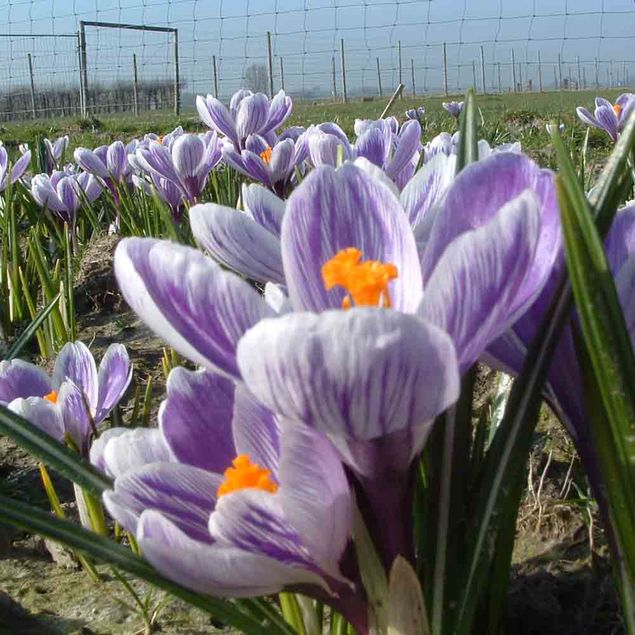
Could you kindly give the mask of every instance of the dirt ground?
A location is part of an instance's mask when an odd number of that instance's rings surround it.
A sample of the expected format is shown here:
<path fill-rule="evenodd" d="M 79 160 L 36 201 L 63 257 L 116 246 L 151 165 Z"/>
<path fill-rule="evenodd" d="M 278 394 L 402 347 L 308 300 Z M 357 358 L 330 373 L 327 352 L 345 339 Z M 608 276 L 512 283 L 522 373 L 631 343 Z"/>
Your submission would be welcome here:
<path fill-rule="evenodd" d="M 544 408 L 531 457 L 526 493 L 519 516 L 505 632 L 511 635 L 606 635 L 623 633 L 601 530 L 598 526 L 593 502 L 588 496 L 586 483 L 570 441 L 553 416 Z M 0 635 L 128 635 L 144 632 L 143 620 L 118 580 L 106 566 L 98 567 L 103 580 L 97 583 L 76 565 L 68 553 L 36 537 L 0 529 Z M 88 343 L 98 359 L 112 341 L 125 342 L 135 366 L 135 382 L 144 388 L 150 376 L 155 382 L 152 420 L 162 393 L 162 343 L 119 302 L 111 272 L 110 258 L 114 245 L 112 239 L 102 238 L 88 248 L 80 269 L 76 288 L 78 314 L 82 315 L 79 338 Z M 6 439 L 0 437 L 0 491 L 35 504 L 47 506 L 35 460 Z M 166 633 L 199 635 L 219 632 L 209 617 L 177 601 L 169 601 L 159 616 L 157 630 Z M 492 372 L 480 372 L 477 392 L 482 398 L 492 391 L 495 380 Z M 72 489 L 65 481 L 54 481 L 68 512 L 73 514 Z M 142 583 L 132 582 L 142 596 L 149 591 Z M 164 596 L 156 592 L 150 604 L 157 607 Z M 123 408 L 124 418 L 130 409 L 130 402 Z"/>

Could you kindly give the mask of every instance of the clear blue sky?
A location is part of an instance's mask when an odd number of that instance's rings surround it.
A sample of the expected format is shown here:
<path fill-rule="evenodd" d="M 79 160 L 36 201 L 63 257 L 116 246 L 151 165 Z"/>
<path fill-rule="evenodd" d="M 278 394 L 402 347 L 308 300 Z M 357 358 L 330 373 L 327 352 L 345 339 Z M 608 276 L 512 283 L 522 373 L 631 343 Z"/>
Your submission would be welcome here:
<path fill-rule="evenodd" d="M 287 92 L 306 90 L 331 92 L 331 58 L 339 53 L 339 40 L 344 37 L 349 90 L 374 92 L 377 84 L 376 60 L 379 56 L 385 90 L 395 86 L 398 80 L 398 41 L 402 43 L 403 80 L 410 88 L 412 59 L 418 90 L 441 87 L 442 42 L 447 42 L 450 88 L 462 89 L 473 82 L 472 60 L 478 64 L 482 44 L 486 63 L 486 81 L 489 87 L 497 87 L 499 66 L 503 87 L 511 85 L 511 49 L 521 67 L 522 79 L 537 82 L 537 54 L 542 53 L 544 84 L 552 84 L 558 55 L 563 59 L 563 75 L 577 77 L 577 56 L 590 84 L 595 81 L 594 58 L 602 60 L 600 71 L 603 83 L 612 60 L 616 80 L 622 78 L 625 67 L 635 82 L 635 0 L 138 0 L 5 0 L 0 8 L 0 21 L 8 34 L 32 34 L 36 37 L 0 38 L 0 89 L 28 83 L 26 54 L 31 52 L 37 86 L 60 84 L 74 85 L 78 82 L 76 42 L 70 38 L 38 38 L 37 34 L 74 34 L 80 19 L 172 26 L 179 29 L 181 72 L 188 92 L 210 92 L 212 79 L 211 57 L 217 55 L 221 80 L 221 93 L 226 96 L 241 86 L 247 65 L 266 62 L 266 31 L 273 32 L 276 85 L 279 81 L 278 55 L 283 57 Z M 89 82 L 131 78 L 132 52 L 137 53 L 141 78 L 171 77 L 171 53 L 166 35 L 91 29 L 87 31 Z"/>

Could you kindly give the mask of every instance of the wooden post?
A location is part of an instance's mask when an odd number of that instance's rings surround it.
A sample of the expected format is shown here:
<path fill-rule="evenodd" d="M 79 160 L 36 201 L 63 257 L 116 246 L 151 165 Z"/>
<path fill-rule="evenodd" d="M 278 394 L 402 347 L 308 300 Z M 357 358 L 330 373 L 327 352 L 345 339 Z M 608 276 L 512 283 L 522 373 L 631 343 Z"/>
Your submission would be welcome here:
<path fill-rule="evenodd" d="M 179 65 L 179 55 L 178 34 L 178 30 L 174 29 L 173 33 L 174 37 L 174 49 L 173 53 L 174 61 L 174 112 L 177 117 L 180 113 L 180 88 Z"/>
<path fill-rule="evenodd" d="M 279 58 L 280 74 L 281 88 L 284 92 L 285 89 L 284 70 L 283 59 L 281 55 Z"/>
<path fill-rule="evenodd" d="M 34 120 L 36 117 L 36 112 L 35 91 L 33 69 L 32 62 L 32 58 L 30 53 L 27 54 L 29 72 L 30 78 L 30 88 L 31 106 L 32 116 Z"/>
<path fill-rule="evenodd" d="M 380 61 L 378 56 L 376 59 L 377 74 L 378 88 L 379 97 L 381 98 L 383 95 L 381 76 L 380 65 Z"/>
<path fill-rule="evenodd" d="M 482 87 L 482 91 L 484 95 L 487 91 L 486 88 L 486 78 L 485 63 L 484 52 L 484 48 L 481 44 L 480 51 L 481 71 Z"/>
<path fill-rule="evenodd" d="M 447 56 L 447 49 L 445 41 L 443 44 L 443 78 L 444 94 L 447 98 L 448 94 L 448 79 Z"/>
<path fill-rule="evenodd" d="M 582 86 L 582 79 L 581 70 L 580 57 L 578 56 L 576 57 L 577 71 L 577 90 L 581 90 Z"/>
<path fill-rule="evenodd" d="M 346 72 L 345 65 L 345 55 L 344 40 L 342 37 L 340 44 L 340 56 L 341 66 L 342 86 L 343 102 L 347 103 L 348 99 L 347 98 Z"/>
<path fill-rule="evenodd" d="M 271 32 L 267 31 L 267 51 L 268 71 L 269 91 L 269 95 L 272 99 L 274 94 L 273 83 L 273 62 L 272 49 Z"/>
<path fill-rule="evenodd" d="M 562 60 L 560 52 L 558 55 L 558 86 L 561 91 L 563 88 L 562 65 Z"/>
<path fill-rule="evenodd" d="M 337 97 L 337 92 L 336 71 L 336 63 L 335 56 L 332 56 L 332 88 L 333 98 Z"/>
<path fill-rule="evenodd" d="M 541 53 L 539 49 L 538 52 L 538 72 L 539 86 L 539 90 L 541 93 L 544 92 L 543 87 L 542 66 L 541 59 Z"/>
<path fill-rule="evenodd" d="M 595 81 L 596 89 L 600 89 L 599 69 L 599 62 L 597 56 L 594 61 L 595 63 Z"/>
<path fill-rule="evenodd" d="M 80 48 L 80 68 L 82 96 L 81 103 L 82 101 L 82 116 L 86 117 L 88 113 L 88 93 L 87 70 L 86 41 L 85 32 L 85 24 L 80 20 L 80 30 L 79 34 Z"/>
<path fill-rule="evenodd" d="M 473 78 L 473 82 L 472 86 L 475 92 L 476 92 L 477 88 L 476 71 L 476 64 L 474 60 L 472 60 L 472 68 Z"/>
<path fill-rule="evenodd" d="M 133 90 L 134 112 L 135 116 L 139 116 L 139 103 L 138 80 L 138 74 L 136 53 L 133 53 Z"/>
<path fill-rule="evenodd" d="M 502 92 L 501 68 L 501 63 L 497 61 L 497 71 L 498 87 L 498 91 L 500 95 Z"/>
<path fill-rule="evenodd" d="M 394 103 L 399 97 L 405 88 L 403 84 L 399 84 L 399 85 L 391 97 L 385 108 L 380 116 L 380 119 L 383 119 L 387 114 Z"/>
<path fill-rule="evenodd" d="M 212 59 L 213 71 L 213 79 L 214 93 L 214 97 L 219 98 L 218 80 L 218 76 L 217 63 L 216 55 L 213 55 Z"/>
<path fill-rule="evenodd" d="M 513 88 L 513 92 L 516 93 L 517 91 L 516 73 L 515 56 L 514 50 L 512 47 L 511 54 L 511 60 L 512 76 Z"/>
<path fill-rule="evenodd" d="M 518 67 L 519 75 L 518 77 L 520 92 L 523 92 L 523 80 L 522 69 L 522 65 L 519 61 Z"/>
<path fill-rule="evenodd" d="M 414 98 L 416 95 L 415 75 L 414 60 L 415 59 L 411 59 L 411 74 L 412 90 L 412 94 Z"/>
<path fill-rule="evenodd" d="M 402 49 L 401 40 L 399 40 L 398 43 L 398 65 L 399 85 L 403 84 L 403 79 L 402 56 Z M 400 98 L 403 98 L 403 92 L 400 94 Z"/>

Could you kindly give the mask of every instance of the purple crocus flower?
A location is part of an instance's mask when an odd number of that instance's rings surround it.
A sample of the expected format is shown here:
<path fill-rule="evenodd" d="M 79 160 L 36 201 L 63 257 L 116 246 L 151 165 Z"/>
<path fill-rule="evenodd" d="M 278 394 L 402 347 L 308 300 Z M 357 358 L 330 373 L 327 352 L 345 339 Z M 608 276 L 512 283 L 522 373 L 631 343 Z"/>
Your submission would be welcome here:
<path fill-rule="evenodd" d="M 184 134 L 177 137 L 172 141 L 169 147 L 157 142 L 151 142 L 145 146 L 141 146 L 137 149 L 136 156 L 137 162 L 149 173 L 172 182 L 179 188 L 188 201 L 195 202 L 203 192 L 210 172 L 219 162 L 221 158 L 221 150 L 216 133 L 209 133 L 205 135 Z"/>
<path fill-rule="evenodd" d="M 120 141 L 116 141 L 110 145 L 104 145 L 92 150 L 81 147 L 77 148 L 74 153 L 75 160 L 82 169 L 96 177 L 112 193 L 115 203 L 119 204 L 119 187 L 125 184 L 131 173 L 126 146 Z"/>
<path fill-rule="evenodd" d="M 635 108 L 635 94 L 631 93 L 626 93 L 619 96 L 614 104 L 601 97 L 596 97 L 594 114 L 591 114 L 585 107 L 577 107 L 576 110 L 579 118 L 586 124 L 606 131 L 614 142 L 617 141 L 618 135 Z"/>
<path fill-rule="evenodd" d="M 435 155 L 441 153 L 449 156 L 458 154 L 460 135 L 458 131 L 453 134 L 446 132 L 442 132 L 426 144 L 423 149 L 425 161 L 426 163 Z M 497 146 L 491 147 L 487 140 L 482 139 L 478 141 L 478 152 L 479 160 L 500 152 L 506 152 L 521 153 L 522 151 L 520 142 L 514 142 L 501 144 Z"/>
<path fill-rule="evenodd" d="M 415 120 L 422 124 L 426 109 L 423 105 L 415 109 L 408 109 L 405 113 L 406 118 L 410 120 Z"/>
<path fill-rule="evenodd" d="M 311 168 L 326 165 L 335 167 L 340 159 L 347 160 L 353 159 L 355 155 L 354 150 L 344 131 L 335 123 L 328 122 L 310 126 L 298 139 L 296 146 L 297 157 L 301 161 L 305 161 Z"/>
<path fill-rule="evenodd" d="M 208 94 L 206 98 L 197 95 L 196 105 L 200 118 L 209 128 L 226 137 L 232 142 L 237 151 L 244 149 L 247 138 L 253 134 L 261 135 L 272 145 L 271 135 L 284 123 L 291 113 L 292 107 L 292 100 L 281 90 L 271 100 L 263 93 L 253 93 L 248 90 L 240 90 L 231 98 L 229 110 L 218 99 Z"/>
<path fill-rule="evenodd" d="M 253 134 L 246 139 L 245 148 L 239 152 L 232 146 L 228 145 L 223 148 L 223 158 L 228 165 L 254 180 L 262 183 L 278 195 L 283 196 L 287 193 L 294 170 L 300 157 L 296 151 L 296 143 L 290 138 L 278 141 L 272 146 L 261 136 Z"/>
<path fill-rule="evenodd" d="M 62 171 L 54 171 L 50 176 L 44 173 L 34 176 L 31 182 L 31 194 L 38 205 L 49 210 L 58 216 L 61 220 L 70 224 L 74 223 L 76 213 L 82 203 L 82 194 L 91 204 L 97 199 L 101 192 L 102 186 L 94 176 L 85 172 L 78 174 Z"/>
<path fill-rule="evenodd" d="M 13 184 L 22 178 L 29 166 L 31 159 L 31 152 L 27 149 L 13 165 L 9 175 L 9 159 L 7 151 L 5 147 L 0 144 L 0 192 L 3 192 L 6 188 L 9 181 Z"/>
<path fill-rule="evenodd" d="M 154 191 L 168 206 L 175 222 L 179 222 L 187 199 L 177 184 L 167 179 L 151 173 L 148 180 L 133 174 L 132 181 L 136 188 L 144 191 L 146 195 L 151 196 Z"/>
<path fill-rule="evenodd" d="M 239 597 L 270 594 L 301 585 L 304 594 L 328 601 L 364 632 L 366 628 L 367 608 L 357 580 L 350 580 L 341 563 L 351 536 L 351 496 L 345 473 L 336 451 L 326 438 L 298 422 L 284 421 L 260 404 L 245 386 L 207 370 L 191 371 L 178 367 L 169 374 L 166 399 L 159 410 L 159 429 L 112 430 L 103 435 L 91 448 L 91 461 L 115 478 L 114 490 L 103 495 L 109 513 L 136 536 L 146 558 L 163 574 L 197 591 L 216 596 Z"/>
<path fill-rule="evenodd" d="M 33 364 L 18 360 L 0 362 L 0 403 L 8 407 L 57 440 L 63 441 L 67 436 L 82 454 L 87 454 L 94 428 L 106 418 L 122 397 L 130 382 L 132 371 L 126 350 L 122 345 L 114 344 L 108 348 L 97 370 L 94 358 L 87 347 L 82 342 L 66 343 L 56 359 L 52 377 Z"/>
<path fill-rule="evenodd" d="M 121 290 L 134 311 L 171 345 L 194 362 L 245 385 L 263 405 L 285 419 L 301 422 L 331 439 L 349 469 L 363 505 L 364 515 L 387 568 L 397 554 L 412 555 L 411 524 L 411 462 L 422 448 L 435 416 L 453 403 L 459 393 L 458 371 L 467 369 L 533 302 L 548 279 L 560 238 L 552 175 L 521 155 L 499 154 L 465 169 L 439 197 L 427 195 L 446 157 L 423 173 L 418 192 L 407 191 L 408 211 L 384 179 L 348 162 L 336 170 L 326 165 L 316 169 L 302 182 L 287 201 L 280 234 L 281 267 L 288 292 L 289 312 L 279 316 L 252 287 L 190 248 L 148 239 L 127 239 L 118 246 L 114 266 Z M 217 214 L 205 205 L 192 209 L 194 235 L 201 245 L 212 244 Z M 381 287 L 357 287 L 351 273 L 358 266 L 365 270 L 366 258 Z M 412 214 L 425 229 L 418 244 L 409 219 Z M 244 224 L 223 224 L 224 231 L 244 232 Z M 257 256 L 257 247 L 246 239 L 243 249 Z M 424 222 L 429 213 L 435 217 L 429 226 Z"/>
<path fill-rule="evenodd" d="M 69 144 L 69 135 L 59 137 L 53 141 L 52 141 L 47 138 L 42 139 L 45 147 L 45 155 L 44 160 L 45 162 L 44 169 L 47 174 L 51 174 L 55 169 L 59 168 L 60 164 Z"/>
<path fill-rule="evenodd" d="M 450 101 L 452 102 L 443 102 L 442 106 L 453 118 L 457 119 L 461 113 L 464 107 L 464 102 Z"/>

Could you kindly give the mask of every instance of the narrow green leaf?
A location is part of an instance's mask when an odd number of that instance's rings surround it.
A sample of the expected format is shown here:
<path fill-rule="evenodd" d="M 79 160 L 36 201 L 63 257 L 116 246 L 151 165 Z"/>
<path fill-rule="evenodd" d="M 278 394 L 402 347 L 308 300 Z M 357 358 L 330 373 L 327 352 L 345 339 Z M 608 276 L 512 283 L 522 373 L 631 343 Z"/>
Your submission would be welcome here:
<path fill-rule="evenodd" d="M 0 495 L 0 512 L 3 522 L 55 540 L 146 581 L 239 630 L 250 635 L 291 635 L 294 631 L 281 629 L 270 622 L 259 621 L 242 606 L 222 600 L 201 595 L 185 588 L 158 574 L 147 562 L 124 547 L 103 536 L 99 536 L 68 521 L 56 518 L 37 508 Z M 256 603 L 247 601 L 243 604 L 257 607 Z"/>
<path fill-rule="evenodd" d="M 7 354 L 6 359 L 10 360 L 19 356 L 25 346 L 31 339 L 55 307 L 60 298 L 59 292 L 46 306 L 42 308 L 35 318 L 29 325 L 20 335 L 15 341 Z"/>
<path fill-rule="evenodd" d="M 21 447 L 53 469 L 82 487 L 96 494 L 100 494 L 103 490 L 112 488 L 112 481 L 75 452 L 58 442 L 29 422 L 11 411 L 5 407 L 0 405 L 0 433 L 5 434 Z"/>
<path fill-rule="evenodd" d="M 476 122 L 476 107 L 473 89 L 468 89 L 465 99 L 465 105 L 461 115 L 459 145 L 456 167 L 457 174 L 466 166 L 470 163 L 478 161 L 478 130 Z"/>

